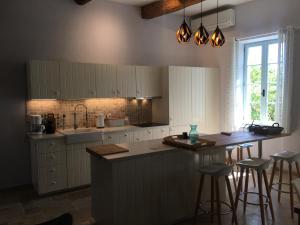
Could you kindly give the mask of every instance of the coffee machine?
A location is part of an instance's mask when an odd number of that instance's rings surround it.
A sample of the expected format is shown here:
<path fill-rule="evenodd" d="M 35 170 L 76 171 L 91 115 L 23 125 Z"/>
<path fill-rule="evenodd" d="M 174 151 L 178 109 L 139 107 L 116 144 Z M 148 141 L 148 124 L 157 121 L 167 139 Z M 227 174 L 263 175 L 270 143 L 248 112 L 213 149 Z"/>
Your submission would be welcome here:
<path fill-rule="evenodd" d="M 28 116 L 29 130 L 29 134 L 33 134 L 34 136 L 34 134 L 38 135 L 43 134 L 44 130 L 45 130 L 45 126 L 43 124 L 43 120 L 41 115 L 30 115 Z"/>

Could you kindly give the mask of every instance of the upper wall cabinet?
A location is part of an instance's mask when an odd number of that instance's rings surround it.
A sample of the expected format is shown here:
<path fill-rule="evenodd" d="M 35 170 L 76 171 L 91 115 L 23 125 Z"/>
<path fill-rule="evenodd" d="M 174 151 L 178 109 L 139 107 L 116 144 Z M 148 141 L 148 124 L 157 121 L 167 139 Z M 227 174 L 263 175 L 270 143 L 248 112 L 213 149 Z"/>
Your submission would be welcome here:
<path fill-rule="evenodd" d="M 156 97 L 161 96 L 161 84 L 160 69 L 158 68 L 144 66 L 116 65 L 95 64 L 64 62 L 55 62 L 34 60 L 29 62 L 28 71 L 28 75 L 29 97 L 32 99 L 66 99 L 66 100 L 94 98 L 107 98 L 118 97 L 122 98 L 145 97 Z"/>
<path fill-rule="evenodd" d="M 117 85 L 116 87 L 117 81 L 117 66 L 113 65 L 99 64 L 101 65 L 96 65 L 96 77 L 97 97 L 100 98 L 105 98 L 116 97 L 117 95 Z"/>
<path fill-rule="evenodd" d="M 125 65 L 118 65 L 117 68 L 117 97 L 136 97 L 137 93 L 136 88 L 136 75 L 135 66 Z"/>
<path fill-rule="evenodd" d="M 54 99 L 61 98 L 60 88 L 59 69 L 59 62 L 44 61 L 34 60 L 29 62 L 27 69 L 28 71 L 28 84 L 29 98 L 34 99 Z"/>
<path fill-rule="evenodd" d="M 62 62 L 60 65 L 60 74 L 61 96 L 62 99 L 75 99 L 92 98 L 96 97 L 96 66 L 93 64 L 76 63 L 72 63 Z"/>
<path fill-rule="evenodd" d="M 136 71 L 137 97 L 157 97 L 161 96 L 161 69 L 157 67 L 145 66 L 136 66 Z"/>

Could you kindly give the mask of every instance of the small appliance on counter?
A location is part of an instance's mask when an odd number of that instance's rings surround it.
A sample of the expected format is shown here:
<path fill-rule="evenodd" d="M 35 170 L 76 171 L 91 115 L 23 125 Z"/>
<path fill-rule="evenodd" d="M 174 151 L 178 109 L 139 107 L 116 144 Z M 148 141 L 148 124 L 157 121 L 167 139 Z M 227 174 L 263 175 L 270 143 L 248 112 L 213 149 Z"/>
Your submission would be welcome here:
<path fill-rule="evenodd" d="M 53 113 L 49 113 L 44 119 L 45 129 L 45 133 L 47 134 L 51 134 L 55 133 L 56 129 L 56 119 Z"/>
<path fill-rule="evenodd" d="M 44 130 L 45 130 L 45 126 L 43 124 L 42 116 L 40 115 L 29 115 L 28 118 L 29 127 L 28 131 L 29 129 L 29 134 L 35 135 L 39 135 L 43 134 Z"/>
<path fill-rule="evenodd" d="M 104 128 L 105 127 L 105 123 L 104 120 L 105 122 L 105 117 L 103 113 L 99 113 L 96 117 L 96 127 L 99 128 Z"/>

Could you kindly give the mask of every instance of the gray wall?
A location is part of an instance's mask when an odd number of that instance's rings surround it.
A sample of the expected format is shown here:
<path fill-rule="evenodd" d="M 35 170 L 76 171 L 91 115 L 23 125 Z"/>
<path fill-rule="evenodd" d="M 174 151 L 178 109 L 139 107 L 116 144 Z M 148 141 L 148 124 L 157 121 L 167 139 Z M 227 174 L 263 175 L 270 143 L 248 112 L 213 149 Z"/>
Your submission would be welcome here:
<path fill-rule="evenodd" d="M 25 141 L 24 125 L 26 92 L 25 62 L 30 58 L 39 59 L 54 59 L 87 62 L 129 64 L 142 64 L 165 65 L 171 64 L 182 65 L 198 65 L 192 46 L 181 46 L 177 44 L 175 37 L 175 30 L 182 21 L 182 17 L 174 16 L 167 16 L 152 20 L 141 20 L 139 8 L 120 5 L 99 0 L 95 0 L 83 7 L 77 5 L 71 0 L 11 0 L 1 2 L 0 13 L 0 25 L 1 29 L 0 40 L 1 45 L 0 56 L 0 97 L 1 101 L 0 120 L 1 127 L 0 144 L 1 148 L 0 155 L 0 188 L 30 183 L 30 165 L 28 145 Z"/>
<path fill-rule="evenodd" d="M 25 126 L 24 119 L 25 113 L 26 91 L 25 63 L 29 58 L 44 59 L 54 59 L 87 62 L 131 64 L 169 65 L 218 66 L 223 67 L 223 61 L 226 57 L 227 48 L 215 49 L 208 47 L 199 49 L 192 45 L 178 45 L 174 37 L 175 31 L 183 18 L 175 16 L 166 16 L 151 20 L 141 20 L 138 8 L 120 5 L 99 0 L 95 0 L 85 6 L 81 7 L 73 3 L 73 0 L 10 0 L 1 3 L 0 14 L 0 26 L 1 30 L 0 41 L 0 94 L 1 103 L 0 118 L 1 129 L 0 142 L 0 188 L 30 183 L 30 167 L 29 152 L 24 133 Z M 241 36 L 274 31 L 281 26 L 289 24 L 300 25 L 300 18 L 297 11 L 300 7 L 300 0 L 257 0 L 257 1 L 237 7 L 237 26 L 227 32 Z M 300 141 L 299 136 L 300 131 L 297 124 L 295 135 L 279 143 L 291 149 L 297 149 Z M 293 112 L 295 121 L 300 122 L 299 112 L 300 104 L 295 100 Z M 295 61 L 300 61 L 300 44 L 296 43 Z M 295 83 L 295 95 L 300 95 L 299 76 Z M 300 68 L 296 62 L 295 74 L 299 74 Z M 297 34 L 296 40 L 300 41 L 300 34 Z"/>

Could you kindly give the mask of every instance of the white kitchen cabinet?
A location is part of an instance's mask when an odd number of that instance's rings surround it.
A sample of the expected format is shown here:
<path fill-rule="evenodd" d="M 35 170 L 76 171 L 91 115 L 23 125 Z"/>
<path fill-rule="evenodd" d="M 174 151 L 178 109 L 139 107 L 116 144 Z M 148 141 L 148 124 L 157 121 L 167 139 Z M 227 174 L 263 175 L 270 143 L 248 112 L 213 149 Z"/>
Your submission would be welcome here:
<path fill-rule="evenodd" d="M 54 140 L 32 141 L 30 142 L 31 156 L 32 183 L 39 194 L 43 194 L 56 191 L 62 190 L 68 188 L 67 179 L 67 173 L 66 150 L 65 145 L 63 139 L 52 139 Z"/>
<path fill-rule="evenodd" d="M 192 84 L 192 71 L 191 67 L 184 67 L 171 66 L 169 69 L 169 123 L 171 126 L 182 125 L 186 125 L 190 123 L 192 119 L 192 110 L 191 112 L 192 104 L 192 90 L 191 92 Z"/>
<path fill-rule="evenodd" d="M 67 175 L 68 183 L 68 188 L 71 188 L 90 184 L 91 180 L 90 165 L 90 157 L 89 153 L 86 152 L 86 148 L 89 146 L 102 144 L 99 142 L 95 142 L 93 143 L 83 143 L 77 144 L 67 145 L 67 171 L 68 177 Z"/>
<path fill-rule="evenodd" d="M 134 130 L 134 142 L 138 142 L 148 140 L 152 140 L 153 138 L 153 128 L 141 128 Z"/>
<path fill-rule="evenodd" d="M 117 68 L 117 97 L 136 97 L 136 75 L 135 66 L 125 65 L 118 65 Z"/>
<path fill-rule="evenodd" d="M 82 63 L 78 63 L 60 62 L 60 74 L 61 96 L 62 99 L 75 99 L 96 98 L 96 65 L 92 64 Z"/>
<path fill-rule="evenodd" d="M 151 137 L 154 139 L 161 139 L 165 137 L 169 136 L 169 127 L 167 126 L 163 126 L 161 127 L 156 127 L 152 129 L 153 136 Z"/>
<path fill-rule="evenodd" d="M 101 64 L 100 65 L 96 65 L 96 81 L 97 97 L 100 98 L 107 98 L 116 97 L 117 95 L 117 66 L 115 65 Z"/>
<path fill-rule="evenodd" d="M 59 62 L 45 61 L 33 60 L 28 63 L 27 72 L 28 85 L 29 97 L 31 99 L 57 99 L 61 97 L 60 89 L 59 68 Z"/>
<path fill-rule="evenodd" d="M 103 144 L 115 144 L 128 143 L 132 143 L 133 141 L 133 133 L 130 131 L 126 131 L 128 132 L 119 132 L 105 133 L 103 136 Z"/>
<path fill-rule="evenodd" d="M 161 69 L 157 67 L 147 66 L 136 66 L 136 77 L 137 93 L 137 97 L 158 97 L 162 95 L 161 84 Z"/>

